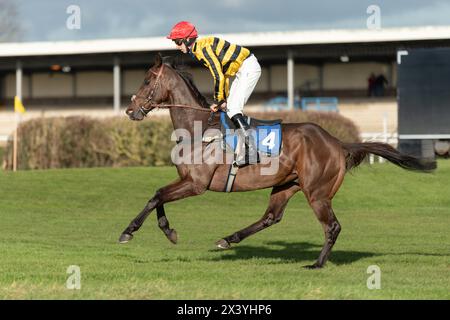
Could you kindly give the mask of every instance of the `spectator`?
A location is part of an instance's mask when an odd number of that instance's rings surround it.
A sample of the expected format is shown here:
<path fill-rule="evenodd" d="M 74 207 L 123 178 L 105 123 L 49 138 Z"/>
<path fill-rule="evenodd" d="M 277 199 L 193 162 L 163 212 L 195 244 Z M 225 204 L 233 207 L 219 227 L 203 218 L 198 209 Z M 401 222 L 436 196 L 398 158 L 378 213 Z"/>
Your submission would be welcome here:
<path fill-rule="evenodd" d="M 371 73 L 369 78 L 368 79 L 368 90 L 367 94 L 370 98 L 371 97 L 375 95 L 374 89 L 376 77 L 374 73 Z"/>
<path fill-rule="evenodd" d="M 376 77 L 374 85 L 375 96 L 380 97 L 380 96 L 384 96 L 385 87 L 388 83 L 387 79 L 384 77 L 385 76 L 381 74 Z"/>

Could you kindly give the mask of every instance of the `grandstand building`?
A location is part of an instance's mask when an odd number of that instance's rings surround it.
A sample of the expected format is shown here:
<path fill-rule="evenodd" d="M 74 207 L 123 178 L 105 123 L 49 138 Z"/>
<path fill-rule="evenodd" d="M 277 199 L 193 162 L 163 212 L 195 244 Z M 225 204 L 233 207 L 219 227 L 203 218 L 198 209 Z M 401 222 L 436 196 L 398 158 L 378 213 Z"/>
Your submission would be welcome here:
<path fill-rule="evenodd" d="M 257 57 L 263 69 L 261 78 L 249 102 L 249 108 L 267 108 L 267 102 L 278 95 L 287 97 L 287 108 L 294 108 L 299 97 L 337 97 L 339 102 L 338 111 L 356 123 L 367 138 L 383 132 L 395 137 L 397 129 L 397 104 L 396 97 L 397 63 L 402 51 L 415 48 L 450 47 L 450 27 L 415 27 L 411 28 L 394 28 L 378 30 L 333 30 L 229 34 L 217 35 L 231 42 L 248 47 Z M 5 140 L 14 128 L 13 99 L 16 95 L 21 97 L 27 110 L 24 119 L 39 116 L 72 115 L 79 114 L 98 116 L 109 116 L 121 113 L 142 82 L 145 72 L 151 65 L 157 52 L 161 52 L 163 56 L 174 56 L 178 62 L 190 66 L 190 70 L 199 89 L 208 97 L 212 96 L 213 83 L 208 71 L 174 49 L 172 42 L 163 37 L 146 38 L 45 42 L 9 43 L 0 44 L 0 143 Z M 368 80 L 371 74 L 382 75 L 386 80 L 386 88 L 374 97 L 368 90 Z"/>

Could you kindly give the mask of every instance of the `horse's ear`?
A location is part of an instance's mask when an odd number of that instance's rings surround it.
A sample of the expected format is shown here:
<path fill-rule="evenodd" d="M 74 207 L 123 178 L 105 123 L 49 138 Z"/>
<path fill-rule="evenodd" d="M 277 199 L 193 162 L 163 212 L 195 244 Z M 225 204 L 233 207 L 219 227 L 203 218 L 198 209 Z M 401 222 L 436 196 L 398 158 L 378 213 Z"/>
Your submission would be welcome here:
<path fill-rule="evenodd" d="M 156 56 L 155 57 L 155 67 L 160 67 L 162 64 L 162 57 L 160 53 L 158 52 Z"/>

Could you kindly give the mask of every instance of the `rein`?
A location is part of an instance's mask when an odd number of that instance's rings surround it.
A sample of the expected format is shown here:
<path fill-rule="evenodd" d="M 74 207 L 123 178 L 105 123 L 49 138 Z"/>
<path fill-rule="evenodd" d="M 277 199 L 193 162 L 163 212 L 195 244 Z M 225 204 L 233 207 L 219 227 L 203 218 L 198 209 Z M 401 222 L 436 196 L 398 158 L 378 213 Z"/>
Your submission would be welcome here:
<path fill-rule="evenodd" d="M 152 107 L 149 111 L 153 110 L 155 108 L 167 109 L 172 108 L 184 108 L 197 110 L 206 112 L 210 112 L 212 110 L 205 108 L 187 105 L 177 104 L 151 104 Z"/>

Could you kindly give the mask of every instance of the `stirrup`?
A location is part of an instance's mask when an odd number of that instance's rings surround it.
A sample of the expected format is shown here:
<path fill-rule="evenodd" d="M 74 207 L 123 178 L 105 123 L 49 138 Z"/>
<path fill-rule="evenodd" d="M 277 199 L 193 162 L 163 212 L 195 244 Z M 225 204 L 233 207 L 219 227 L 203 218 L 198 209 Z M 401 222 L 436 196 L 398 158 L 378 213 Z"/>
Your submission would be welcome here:
<path fill-rule="evenodd" d="M 244 151 L 242 155 L 238 153 L 236 158 L 233 163 L 234 166 L 238 166 L 239 167 L 247 165 L 255 164 L 259 163 L 259 155 L 257 150 L 256 147 L 253 136 L 249 135 L 249 136 L 244 137 L 245 139 L 243 147 L 244 147 Z"/>
<path fill-rule="evenodd" d="M 254 137 L 247 131 L 251 128 L 246 122 L 241 113 L 234 115 L 231 119 L 235 126 L 241 130 L 244 141 L 245 150 L 243 155 L 239 155 L 238 159 L 233 162 L 234 165 L 239 166 L 243 166 L 249 164 L 254 164 L 258 163 L 258 155 L 256 143 Z"/>

